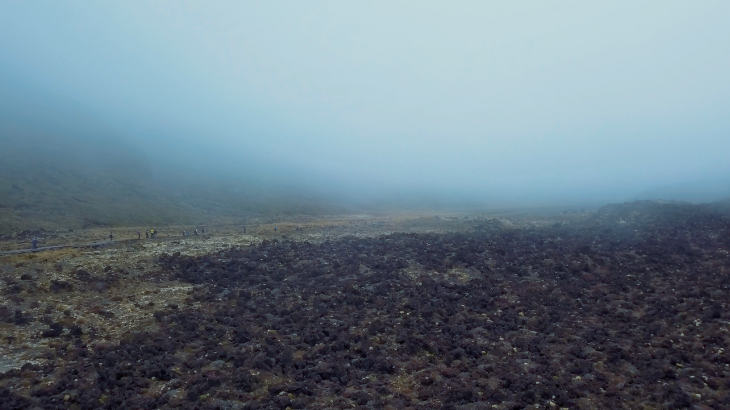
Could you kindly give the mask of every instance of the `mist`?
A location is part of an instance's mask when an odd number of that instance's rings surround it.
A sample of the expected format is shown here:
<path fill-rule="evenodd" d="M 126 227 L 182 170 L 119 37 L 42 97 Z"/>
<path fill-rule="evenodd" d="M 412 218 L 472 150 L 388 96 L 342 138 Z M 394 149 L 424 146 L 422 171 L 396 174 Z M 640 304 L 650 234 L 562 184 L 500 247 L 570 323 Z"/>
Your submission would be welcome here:
<path fill-rule="evenodd" d="M 730 314 L 730 1 L 336 1 L 129 0 L 5 1 L 0 5 L 0 409 L 538 409 L 722 409 L 730 396 L 728 349 Z"/>
<path fill-rule="evenodd" d="M 265 191 L 354 204 L 401 203 L 407 206 L 580 205 L 655 198 L 710 202 L 730 197 L 730 122 L 726 113 L 730 112 L 730 6 L 725 2 L 661 2 L 594 4 L 579 2 L 502 4 L 475 2 L 448 4 L 413 2 L 314 2 L 215 2 L 129 2 L 3 3 L 0 7 L 0 84 L 2 91 L 2 150 L 22 159 L 31 156 L 17 147 L 34 147 L 83 165 L 98 163 L 176 192 L 199 189 L 247 190 L 253 195 Z"/>

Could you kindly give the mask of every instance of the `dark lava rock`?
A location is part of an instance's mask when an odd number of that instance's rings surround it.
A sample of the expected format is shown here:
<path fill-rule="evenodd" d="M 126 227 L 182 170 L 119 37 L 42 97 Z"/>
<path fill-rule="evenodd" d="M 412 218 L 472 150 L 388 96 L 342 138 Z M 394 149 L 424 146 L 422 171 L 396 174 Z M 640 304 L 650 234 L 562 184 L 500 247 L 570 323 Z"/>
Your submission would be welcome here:
<path fill-rule="evenodd" d="M 373 238 L 346 238 L 318 243 L 266 240 L 261 245 L 196 257 L 174 254 L 160 257 L 160 268 L 179 280 L 197 285 L 185 304 L 155 311 L 156 328 L 127 335 L 119 344 L 88 347 L 77 336 L 71 347 L 55 349 L 54 369 L 26 369 L 27 376 L 52 378 L 52 383 L 31 387 L 28 397 L 11 394 L 21 375 L 4 376 L 0 386 L 0 408 L 62 408 L 63 395 L 74 392 L 72 405 L 82 408 L 306 408 L 450 408 L 454 409 L 509 408 L 594 408 L 730 408 L 727 308 L 730 304 L 730 220 L 700 205 L 634 203 L 606 207 L 585 221 L 509 231 L 483 224 L 469 234 L 395 234 Z M 2 320 L 14 319 L 8 307 L 0 308 Z"/>
<path fill-rule="evenodd" d="M 57 337 L 61 335 L 63 330 L 63 326 L 59 323 L 52 323 L 49 330 L 44 331 L 42 334 L 43 337 Z"/>
<path fill-rule="evenodd" d="M 83 333 L 82 329 L 77 325 L 72 325 L 69 330 L 70 330 L 70 335 L 75 336 L 81 336 Z"/>
<path fill-rule="evenodd" d="M 83 269 L 79 269 L 76 273 L 76 277 L 81 281 L 87 282 L 93 280 L 93 277 L 90 272 L 87 271 Z"/>
<path fill-rule="evenodd" d="M 69 291 L 73 289 L 73 286 L 69 283 L 65 281 L 53 280 L 52 279 L 50 286 L 49 285 L 49 290 L 54 293 L 57 293 L 65 291 Z"/>

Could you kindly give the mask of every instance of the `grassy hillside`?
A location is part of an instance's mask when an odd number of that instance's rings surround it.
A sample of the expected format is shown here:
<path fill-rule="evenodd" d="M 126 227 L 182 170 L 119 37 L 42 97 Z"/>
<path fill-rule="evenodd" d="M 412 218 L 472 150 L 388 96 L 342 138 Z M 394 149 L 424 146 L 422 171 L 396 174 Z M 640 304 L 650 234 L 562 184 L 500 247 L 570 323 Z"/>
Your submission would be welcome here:
<path fill-rule="evenodd" d="M 33 225 L 34 221 L 42 225 L 74 228 L 94 226 L 111 226 L 128 224 L 163 223 L 189 218 L 191 213 L 178 206 L 158 192 L 145 181 L 124 175 L 97 171 L 93 172 L 81 169 L 71 169 L 49 164 L 30 164 L 22 167 L 2 167 L 0 179 L 0 207 L 4 215 L 0 224 L 10 223 L 14 225 Z"/>
<path fill-rule="evenodd" d="M 264 184 L 255 185 L 236 180 L 223 183 L 214 179 L 173 178 L 161 179 L 164 169 L 154 176 L 146 153 L 132 136 L 122 135 L 95 116 L 87 108 L 75 105 L 72 101 L 25 86 L 15 86 L 11 83 L 0 83 L 0 237 L 14 231 L 41 228 L 51 230 L 106 226 L 155 225 L 220 222 L 227 223 L 261 214 L 317 214 L 342 212 L 327 201 L 300 191 L 278 189 Z"/>
<path fill-rule="evenodd" d="M 175 186 L 155 180 L 152 176 L 141 173 L 131 160 L 126 161 L 132 167 L 96 167 L 88 164 L 45 156 L 42 160 L 24 155 L 20 161 L 0 154 L 0 233 L 26 229 L 73 229 L 104 226 L 160 225 L 192 223 L 228 223 L 258 215 L 327 214 L 344 212 L 344 208 L 331 205 L 327 201 L 305 193 L 245 184 L 188 183 L 182 180 Z M 122 152 L 116 162 L 125 163 Z"/>

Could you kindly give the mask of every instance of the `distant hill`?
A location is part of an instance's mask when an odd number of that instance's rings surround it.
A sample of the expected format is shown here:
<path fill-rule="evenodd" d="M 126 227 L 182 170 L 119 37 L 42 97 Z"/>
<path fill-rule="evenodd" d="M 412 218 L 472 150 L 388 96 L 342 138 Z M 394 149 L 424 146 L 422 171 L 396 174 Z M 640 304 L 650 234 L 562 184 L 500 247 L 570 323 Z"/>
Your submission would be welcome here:
<path fill-rule="evenodd" d="M 38 138 L 11 138 L 19 133 L 0 124 L 0 133 L 4 148 L 0 154 L 0 233 L 22 229 L 75 229 L 83 227 L 185 224 L 220 222 L 227 223 L 259 215 L 314 214 L 341 213 L 344 209 L 306 192 L 276 189 L 243 182 L 197 181 L 178 180 L 174 183 L 156 179 L 150 172 L 144 152 L 109 138 L 97 141 L 67 136 L 57 136 L 52 140 Z"/>
<path fill-rule="evenodd" d="M 93 139 L 88 135 L 59 133 L 59 129 L 52 133 L 42 127 L 25 127 L 21 124 L 3 121 L 0 126 L 3 149 L 0 153 L 0 229 L 36 227 L 57 228 L 64 227 L 71 228 L 171 222 L 193 217 L 193 213 L 174 203 L 168 195 L 156 188 L 148 167 L 144 153 L 110 138 Z"/>
<path fill-rule="evenodd" d="M 238 181 L 190 180 L 153 175 L 146 153 L 131 137 L 120 134 L 92 115 L 83 107 L 77 107 L 71 102 L 27 89 L 14 88 L 6 83 L 0 83 L 0 196 L 0 234 L 23 229 L 70 229 L 105 226 L 157 225 L 216 222 L 229 222 L 254 215 L 269 214 L 317 214 L 341 212 L 342 208 L 335 207 L 322 198 L 295 190 L 278 190 L 271 187 Z"/>
<path fill-rule="evenodd" d="M 16 145 L 14 150 L 4 150 L 0 155 L 0 233 L 20 229 L 72 229 L 103 226 L 161 225 L 193 223 L 230 222 L 260 215 L 313 214 L 342 213 L 344 209 L 333 205 L 324 200 L 305 193 L 271 189 L 243 183 L 197 182 L 179 181 L 174 185 L 157 180 L 147 173 L 143 155 L 133 150 L 118 150 L 104 162 L 86 161 L 84 157 L 95 158 L 107 154 L 99 146 L 88 145 L 79 150 L 83 155 L 71 154 L 49 155 L 48 153 L 28 152 L 25 145 Z"/>
<path fill-rule="evenodd" d="M 730 200 L 730 178 L 718 178 L 716 179 L 709 179 L 680 183 L 672 184 L 646 191 L 633 198 L 635 200 L 677 200 L 695 203 L 700 203 L 715 202 L 725 200 Z"/>

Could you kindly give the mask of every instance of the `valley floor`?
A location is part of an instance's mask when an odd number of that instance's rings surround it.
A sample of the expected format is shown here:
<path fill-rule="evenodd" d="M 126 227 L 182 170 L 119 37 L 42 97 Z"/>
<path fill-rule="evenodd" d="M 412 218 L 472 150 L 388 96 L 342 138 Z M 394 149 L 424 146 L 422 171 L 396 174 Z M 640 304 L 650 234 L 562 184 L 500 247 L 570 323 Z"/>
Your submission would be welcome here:
<path fill-rule="evenodd" d="M 157 240 L 136 239 L 140 226 L 114 230 L 115 240 L 91 249 L 66 249 L 0 257 L 0 409 L 172 408 L 231 409 L 276 408 L 500 409 L 533 408 L 729 408 L 730 367 L 727 356 L 730 294 L 730 230 L 727 219 L 692 205 L 636 203 L 607 207 L 585 214 L 519 218 L 500 215 L 454 215 L 349 216 L 251 221 L 244 226 L 208 226 L 204 235 L 182 237 L 183 226 L 161 228 Z M 47 234 L 45 245 L 104 241 L 107 229 Z M 25 237 L 2 242 L 3 251 L 24 248 Z"/>

